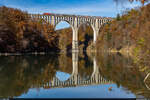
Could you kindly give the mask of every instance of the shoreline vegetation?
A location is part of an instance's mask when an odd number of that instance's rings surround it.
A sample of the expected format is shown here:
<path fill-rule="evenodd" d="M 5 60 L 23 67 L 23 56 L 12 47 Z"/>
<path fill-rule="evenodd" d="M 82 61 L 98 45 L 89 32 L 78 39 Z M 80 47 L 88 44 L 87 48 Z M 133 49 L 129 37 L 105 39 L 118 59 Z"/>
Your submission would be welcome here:
<path fill-rule="evenodd" d="M 116 19 L 109 23 L 108 23 L 100 29 L 100 33 L 97 39 L 96 48 L 98 50 L 107 50 L 110 52 L 116 52 L 125 53 L 125 52 L 133 54 L 135 51 L 139 51 L 140 53 L 140 49 L 142 51 L 143 49 L 148 50 L 150 49 L 150 44 L 149 46 L 150 41 L 149 36 L 150 38 L 150 12 L 150 4 L 147 4 L 147 5 L 136 9 L 132 9 L 128 11 L 123 12 L 123 13 L 120 17 L 119 13 L 116 18 Z M 134 49 L 138 49 L 139 50 L 134 50 Z"/>
<path fill-rule="evenodd" d="M 116 53 L 120 52 L 123 56 L 127 56 L 127 55 L 131 57 L 134 63 L 135 67 L 139 68 L 139 71 L 143 72 L 147 74 L 150 73 L 150 43 L 150 4 L 148 4 L 138 8 L 123 12 L 122 16 L 118 14 L 115 20 L 114 20 L 110 23 L 105 24 L 100 30 L 101 33 L 99 35 L 97 39 L 98 39 L 96 45 L 96 49 L 103 52 Z"/>

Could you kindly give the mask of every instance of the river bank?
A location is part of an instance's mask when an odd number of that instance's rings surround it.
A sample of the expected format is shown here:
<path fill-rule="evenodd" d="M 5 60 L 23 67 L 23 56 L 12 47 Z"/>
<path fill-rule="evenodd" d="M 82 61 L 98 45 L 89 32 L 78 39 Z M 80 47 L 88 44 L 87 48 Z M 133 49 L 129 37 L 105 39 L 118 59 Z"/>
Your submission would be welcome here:
<path fill-rule="evenodd" d="M 134 65 L 138 67 L 140 71 L 141 71 L 148 74 L 149 72 L 150 74 L 150 43 L 150 12 L 150 4 L 147 4 L 147 5 L 134 9 L 133 9 L 126 11 L 121 15 L 118 14 L 117 18 L 115 19 L 111 22 L 107 24 L 100 29 L 100 33 L 98 36 L 96 46 L 97 51 L 108 52 L 112 53 L 116 53 L 118 52 L 125 56 L 128 55 L 131 57 L 134 63 Z"/>

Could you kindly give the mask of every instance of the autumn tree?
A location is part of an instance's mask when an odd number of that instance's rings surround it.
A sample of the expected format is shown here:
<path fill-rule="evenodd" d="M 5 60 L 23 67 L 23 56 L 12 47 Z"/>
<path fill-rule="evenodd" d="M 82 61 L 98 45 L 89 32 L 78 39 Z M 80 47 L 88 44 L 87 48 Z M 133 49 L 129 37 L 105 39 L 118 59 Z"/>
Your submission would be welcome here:
<path fill-rule="evenodd" d="M 53 26 L 49 24 L 42 20 L 42 23 L 40 19 L 35 19 L 28 17 L 28 13 L 26 12 L 22 12 L 21 10 L 12 8 L 8 8 L 4 6 L 2 7 L 0 7 L 0 44 L 0 52 L 9 52 L 13 53 L 20 52 L 24 53 L 35 52 L 48 52 L 54 50 L 54 51 L 58 50 L 57 41 L 58 41 L 58 37 L 55 32 Z"/>

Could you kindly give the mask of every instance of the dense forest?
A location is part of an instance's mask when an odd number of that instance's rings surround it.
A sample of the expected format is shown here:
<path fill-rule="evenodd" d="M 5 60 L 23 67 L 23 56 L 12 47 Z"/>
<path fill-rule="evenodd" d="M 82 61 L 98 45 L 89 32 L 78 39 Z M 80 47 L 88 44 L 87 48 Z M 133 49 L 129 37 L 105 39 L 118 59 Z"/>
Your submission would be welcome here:
<path fill-rule="evenodd" d="M 57 45 L 58 45 L 56 41 L 58 41 L 58 37 L 55 31 L 54 30 L 53 26 L 41 20 L 37 19 L 32 19 L 29 17 L 27 17 L 28 13 L 26 12 L 22 12 L 21 10 L 17 9 L 4 7 L 0 7 L 0 52 L 3 53 L 23 53 L 40 52 L 44 52 L 55 51 L 59 50 Z"/>
<path fill-rule="evenodd" d="M 102 51 L 107 51 L 109 50 L 111 52 L 119 52 L 125 55 L 130 55 L 134 61 L 135 66 L 137 66 L 141 72 L 149 73 L 150 71 L 150 61 L 149 63 L 150 57 L 150 16 L 150 4 L 148 4 L 139 8 L 130 10 L 131 11 L 126 11 L 121 15 L 118 14 L 117 18 L 110 23 L 105 24 L 100 30 L 100 35 L 99 33 L 98 39 L 96 45 L 97 50 Z"/>

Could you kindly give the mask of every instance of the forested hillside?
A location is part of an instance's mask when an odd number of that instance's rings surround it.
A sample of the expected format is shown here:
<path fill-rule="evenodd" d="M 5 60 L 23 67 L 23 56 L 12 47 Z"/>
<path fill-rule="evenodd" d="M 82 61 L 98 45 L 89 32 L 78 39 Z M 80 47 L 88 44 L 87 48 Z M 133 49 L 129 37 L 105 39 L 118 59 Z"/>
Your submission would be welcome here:
<path fill-rule="evenodd" d="M 0 7 L 0 53 L 20 53 L 39 52 L 45 52 L 54 51 L 58 50 L 57 42 L 58 38 L 57 34 L 55 33 L 54 28 L 50 25 L 46 23 L 47 24 L 43 24 L 43 21 L 36 19 L 27 18 L 27 12 L 22 12 L 21 10 L 17 9 L 4 7 Z"/>
<path fill-rule="evenodd" d="M 147 5 L 137 9 L 133 9 L 129 11 L 124 12 L 124 13 L 122 16 L 118 15 L 117 18 L 110 23 L 107 24 L 101 28 L 96 45 L 98 51 L 105 51 L 109 50 L 112 52 L 116 51 L 114 52 L 128 53 L 131 55 L 134 60 L 135 64 L 138 64 L 139 68 L 140 66 L 141 71 L 146 71 L 150 72 L 146 69 L 149 69 L 150 64 L 149 59 L 150 61 L 150 4 L 147 4 Z"/>

